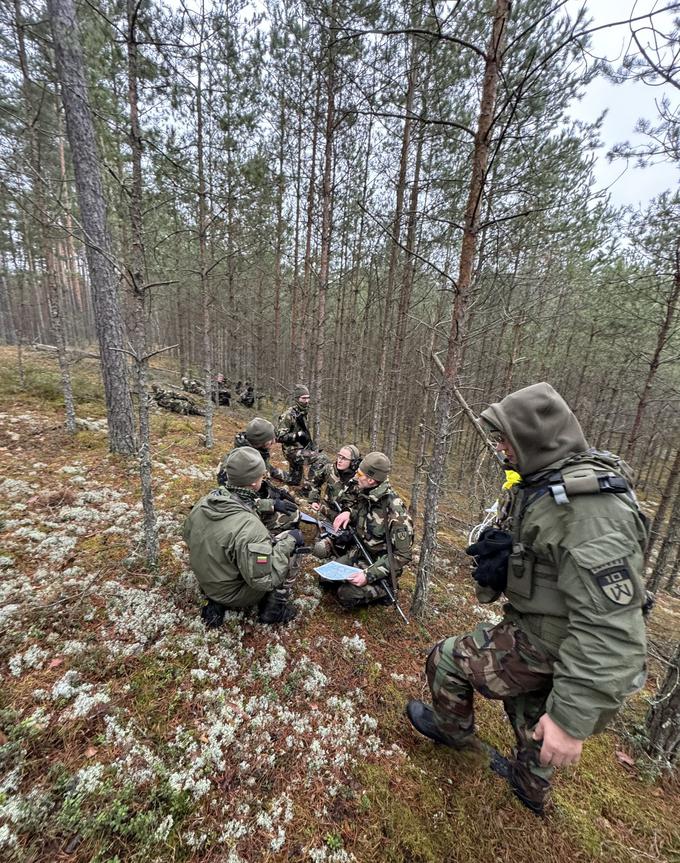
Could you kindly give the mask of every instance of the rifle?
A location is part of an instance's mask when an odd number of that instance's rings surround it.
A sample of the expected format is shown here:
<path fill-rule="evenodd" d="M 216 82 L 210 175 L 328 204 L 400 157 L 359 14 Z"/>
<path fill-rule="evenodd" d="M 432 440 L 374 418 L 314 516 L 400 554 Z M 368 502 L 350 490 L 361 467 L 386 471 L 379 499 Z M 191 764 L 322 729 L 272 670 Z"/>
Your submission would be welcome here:
<path fill-rule="evenodd" d="M 403 611 L 397 602 L 396 593 L 389 584 L 387 577 L 379 580 L 388 597 L 407 626 L 409 622 Z M 373 565 L 373 561 L 368 551 L 354 530 L 348 522 L 347 529 L 369 566 Z M 339 513 L 343 511 L 337 500 L 333 502 L 335 507 Z M 390 573 L 393 578 L 392 559 L 392 555 L 388 554 L 390 566 Z"/>
<path fill-rule="evenodd" d="M 338 533 L 330 522 L 325 521 L 310 515 L 301 510 L 300 513 L 300 521 L 309 524 L 315 524 L 318 528 L 320 534 L 323 533 L 337 538 Z"/>

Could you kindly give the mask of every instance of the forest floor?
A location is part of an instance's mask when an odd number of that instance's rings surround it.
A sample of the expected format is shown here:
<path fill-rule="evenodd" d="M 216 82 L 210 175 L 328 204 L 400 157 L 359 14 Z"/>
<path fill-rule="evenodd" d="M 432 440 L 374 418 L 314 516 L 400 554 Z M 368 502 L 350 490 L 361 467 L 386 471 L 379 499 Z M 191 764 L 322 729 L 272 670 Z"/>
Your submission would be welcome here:
<path fill-rule="evenodd" d="M 478 755 L 461 754 L 433 745 L 412 731 L 402 712 L 409 697 L 427 697 L 422 665 L 433 642 L 492 618 L 500 609 L 475 604 L 463 553 L 465 534 L 456 527 L 444 532 L 428 620 L 405 627 L 391 607 L 347 615 L 317 589 L 309 557 L 296 587 L 299 618 L 283 628 L 261 626 L 252 615 L 228 614 L 223 629 L 207 632 L 198 617 L 198 595 L 181 536 L 181 524 L 194 502 L 214 485 L 217 462 L 253 412 L 221 408 L 216 416 L 216 448 L 208 453 L 200 444 L 203 419 L 156 411 L 152 420 L 155 487 L 161 545 L 160 567 L 151 573 L 143 563 L 137 466 L 108 452 L 99 380 L 86 360 L 73 367 L 78 416 L 92 424 L 72 437 L 64 432 L 56 362 L 29 352 L 26 390 L 20 391 L 13 351 L 0 348 L 0 676 L 0 859 L 10 861 L 193 861 L 229 863 L 269 861 L 436 863 L 479 861 L 680 861 L 679 780 L 655 773 L 636 747 L 636 737 L 662 667 L 652 663 L 648 688 L 633 699 L 612 731 L 587 742 L 579 768 L 562 771 L 555 782 L 554 811 L 542 821 L 524 809 Z M 498 704 L 479 700 L 480 736 L 507 751 L 513 736 Z M 652 616 L 652 638 L 660 646 L 678 626 L 680 601 L 666 597 Z M 407 609 L 413 586 L 413 574 L 406 574 L 401 600 Z"/>

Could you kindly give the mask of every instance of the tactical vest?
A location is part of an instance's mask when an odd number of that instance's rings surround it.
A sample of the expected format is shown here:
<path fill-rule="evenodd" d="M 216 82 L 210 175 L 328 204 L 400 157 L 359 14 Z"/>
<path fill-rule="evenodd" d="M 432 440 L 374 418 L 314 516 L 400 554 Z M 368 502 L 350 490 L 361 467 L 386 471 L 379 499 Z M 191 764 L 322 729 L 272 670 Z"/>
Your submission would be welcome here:
<path fill-rule="evenodd" d="M 644 517 L 640 511 L 629 479 L 630 471 L 627 465 L 612 454 L 592 450 L 566 459 L 549 470 L 525 479 L 516 489 L 508 517 L 507 528 L 512 532 L 513 548 L 509 559 L 506 594 L 511 606 L 508 613 L 518 612 L 523 626 L 555 655 L 566 634 L 569 613 L 558 585 L 558 571 L 551 557 L 536 552 L 540 535 L 546 524 L 553 525 L 567 515 L 567 511 L 559 511 L 578 497 L 601 495 L 603 506 L 608 509 L 606 498 L 612 494 L 635 514 L 637 523 L 637 541 L 640 549 L 607 549 L 605 540 L 601 553 L 611 552 L 613 556 L 625 557 L 643 552 L 647 538 Z M 641 577 L 632 572 L 635 592 L 634 602 L 642 608 L 645 601 L 645 592 Z M 586 569 L 590 564 L 586 552 L 575 549 L 574 556 L 581 555 L 577 562 Z"/>

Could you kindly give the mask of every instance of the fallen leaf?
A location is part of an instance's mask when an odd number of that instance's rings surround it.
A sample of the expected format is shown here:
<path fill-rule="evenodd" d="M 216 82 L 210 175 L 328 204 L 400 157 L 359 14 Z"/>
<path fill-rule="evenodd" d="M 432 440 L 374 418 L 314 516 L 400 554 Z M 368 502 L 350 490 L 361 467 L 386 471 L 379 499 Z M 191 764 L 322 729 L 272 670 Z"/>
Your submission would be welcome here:
<path fill-rule="evenodd" d="M 618 749 L 615 753 L 617 759 L 620 763 L 631 767 L 635 766 L 635 761 L 628 754 Z"/>
<path fill-rule="evenodd" d="M 91 758 L 95 756 L 98 752 L 98 751 L 95 747 L 91 746 L 85 750 L 85 755 L 87 758 Z"/>
<path fill-rule="evenodd" d="M 8 741 L 7 737 L 4 733 L 0 731 L 0 746 L 4 746 Z"/>
<path fill-rule="evenodd" d="M 50 661 L 48 666 L 50 669 L 55 668 L 61 665 L 64 661 L 65 660 L 61 657 L 55 657 Z"/>

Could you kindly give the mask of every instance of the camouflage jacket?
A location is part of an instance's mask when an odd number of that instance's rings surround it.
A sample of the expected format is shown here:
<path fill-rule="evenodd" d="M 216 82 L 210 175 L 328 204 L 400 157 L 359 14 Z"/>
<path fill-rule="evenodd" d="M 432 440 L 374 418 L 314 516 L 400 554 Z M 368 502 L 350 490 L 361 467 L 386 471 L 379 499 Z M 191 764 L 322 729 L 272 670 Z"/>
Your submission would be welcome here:
<path fill-rule="evenodd" d="M 307 412 L 302 410 L 299 405 L 292 405 L 279 416 L 276 429 L 276 440 L 286 448 L 291 449 L 302 449 L 312 442 L 307 425 Z"/>
<path fill-rule="evenodd" d="M 632 493 L 600 492 L 600 479 L 624 478 L 625 469 L 613 455 L 589 450 L 577 422 L 562 399 L 557 400 L 547 384 L 536 384 L 486 409 L 481 415 L 509 436 L 517 453 L 522 482 L 510 488 L 511 502 L 501 526 L 512 533 L 513 548 L 508 562 L 505 615 L 519 626 L 534 644 L 555 658 L 553 682 L 546 709 L 551 718 L 569 734 L 581 740 L 603 729 L 619 709 L 625 697 L 644 682 L 646 643 L 642 607 L 645 600 L 643 564 L 646 530 Z"/>
<path fill-rule="evenodd" d="M 403 502 L 385 479 L 380 485 L 364 491 L 358 490 L 356 501 L 350 509 L 350 523 L 372 558 L 373 562 L 365 571 L 368 584 L 391 576 L 387 550 L 386 534 L 388 530 L 392 545 L 395 570 L 395 579 L 399 577 L 404 567 L 412 560 L 413 528 L 411 519 Z"/>
<path fill-rule="evenodd" d="M 312 484 L 312 488 L 307 498 L 312 502 L 322 502 L 322 509 L 327 516 L 333 517 L 345 508 L 351 510 L 356 503 L 359 491 L 356 485 L 353 481 L 354 471 L 345 471 L 340 474 L 335 464 L 331 462 L 327 462 L 318 468 L 313 463 L 310 468 L 309 477 Z M 321 499 L 321 491 L 325 483 L 325 493 L 323 503 Z M 335 505 L 337 501 L 342 506 L 339 511 Z"/>

